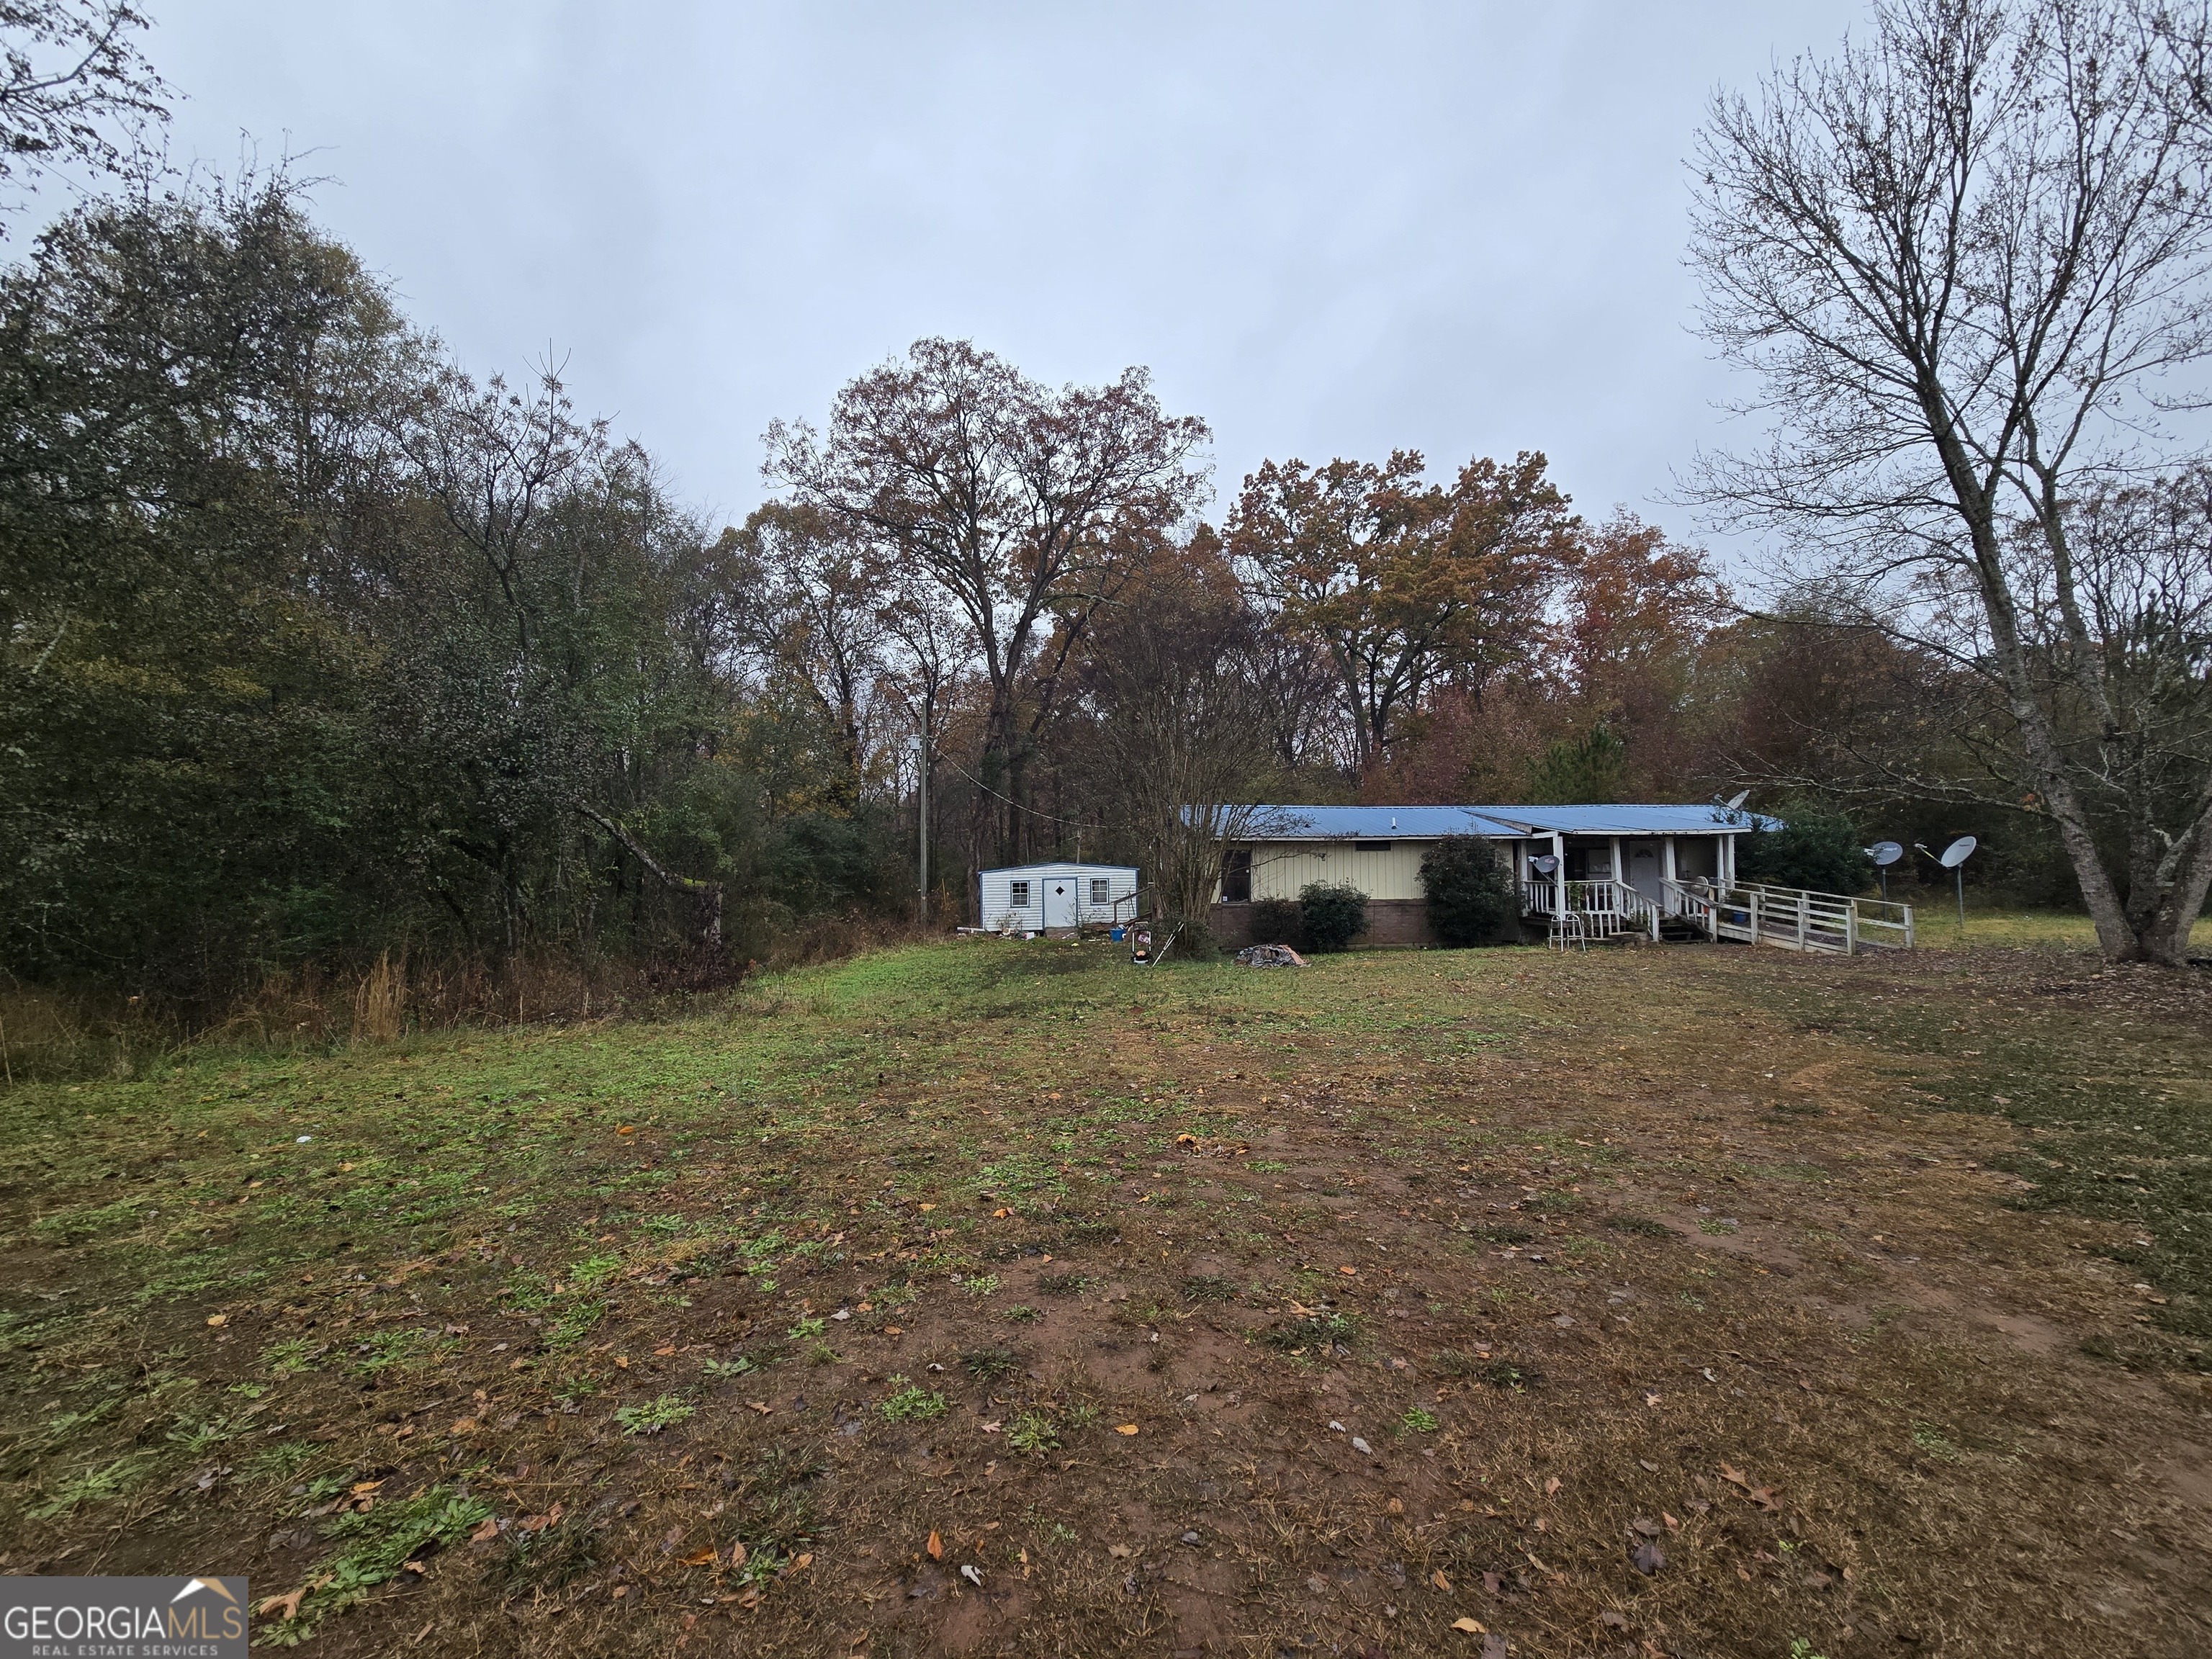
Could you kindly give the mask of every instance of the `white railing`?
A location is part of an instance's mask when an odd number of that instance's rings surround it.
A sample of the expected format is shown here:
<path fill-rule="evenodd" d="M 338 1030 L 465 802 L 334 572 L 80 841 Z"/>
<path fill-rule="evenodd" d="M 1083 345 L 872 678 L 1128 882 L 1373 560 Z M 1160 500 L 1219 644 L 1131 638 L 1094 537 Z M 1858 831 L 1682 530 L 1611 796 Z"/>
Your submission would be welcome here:
<path fill-rule="evenodd" d="M 1914 916 L 1910 905 L 1750 883 L 1728 883 L 1699 887 L 1668 881 L 1663 884 L 1668 911 L 1687 920 L 1714 939 L 1773 945 L 1802 951 L 1854 954 L 1869 948 L 1912 949 L 1914 943 Z"/>
<path fill-rule="evenodd" d="M 1657 903 L 1626 883 L 1610 879 L 1565 882 L 1530 880 L 1522 883 L 1522 914 L 1550 920 L 1555 935 L 1562 924 L 1561 896 L 1565 896 L 1564 916 L 1577 918 L 1580 939 L 1608 939 L 1629 932 L 1644 933 L 1655 940 L 1660 937 L 1661 908 Z"/>

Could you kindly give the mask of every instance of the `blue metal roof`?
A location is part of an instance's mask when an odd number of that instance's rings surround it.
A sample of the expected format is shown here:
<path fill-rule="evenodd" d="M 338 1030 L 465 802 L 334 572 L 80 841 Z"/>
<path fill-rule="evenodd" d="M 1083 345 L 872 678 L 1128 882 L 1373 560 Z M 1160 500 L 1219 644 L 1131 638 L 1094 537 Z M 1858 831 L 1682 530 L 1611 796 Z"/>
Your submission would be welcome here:
<path fill-rule="evenodd" d="M 1532 834 L 1632 835 L 1725 834 L 1780 827 L 1781 820 L 1748 812 L 1730 813 L 1717 805 L 1607 804 L 1551 805 L 1391 806 L 1271 805 L 1260 808 L 1243 839 L 1256 841 L 1430 839 L 1456 834 L 1510 839 Z"/>

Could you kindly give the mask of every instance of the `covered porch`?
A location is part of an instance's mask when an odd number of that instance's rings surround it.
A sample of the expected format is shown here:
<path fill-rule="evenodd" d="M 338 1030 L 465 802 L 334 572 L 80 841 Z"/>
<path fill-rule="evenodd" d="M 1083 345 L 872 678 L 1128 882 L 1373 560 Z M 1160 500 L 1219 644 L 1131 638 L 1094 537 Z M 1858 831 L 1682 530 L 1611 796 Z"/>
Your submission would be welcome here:
<path fill-rule="evenodd" d="M 1766 944 L 1802 951 L 1853 954 L 1872 948 L 1912 948 L 1912 908 L 1901 903 L 1743 882 L 1737 878 L 1735 835 L 1579 833 L 1558 829 L 1527 836 L 1512 845 L 1523 919 L 1544 927 L 1553 943 L 1563 946 L 1626 936 Z"/>

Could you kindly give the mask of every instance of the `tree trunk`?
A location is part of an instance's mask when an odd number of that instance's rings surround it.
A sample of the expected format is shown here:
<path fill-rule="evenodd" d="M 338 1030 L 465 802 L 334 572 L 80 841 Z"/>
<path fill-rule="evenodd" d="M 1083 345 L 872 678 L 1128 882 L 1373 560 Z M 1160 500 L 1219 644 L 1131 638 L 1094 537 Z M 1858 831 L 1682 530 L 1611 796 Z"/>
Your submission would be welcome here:
<path fill-rule="evenodd" d="M 653 876 L 665 887 L 694 896 L 694 942 L 718 953 L 722 945 L 723 889 L 720 884 L 678 875 L 665 868 L 626 830 L 612 818 L 586 802 L 574 802 L 574 809 L 611 835 Z"/>

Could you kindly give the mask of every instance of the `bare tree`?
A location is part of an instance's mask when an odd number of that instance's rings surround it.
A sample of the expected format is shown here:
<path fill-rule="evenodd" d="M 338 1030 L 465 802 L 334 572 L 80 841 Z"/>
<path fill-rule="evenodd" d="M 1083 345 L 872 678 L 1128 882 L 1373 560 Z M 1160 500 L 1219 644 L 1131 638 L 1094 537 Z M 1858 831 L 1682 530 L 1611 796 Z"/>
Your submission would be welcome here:
<path fill-rule="evenodd" d="M 1726 522 L 1783 529 L 1899 635 L 1946 655 L 1989 684 L 2014 734 L 2008 777 L 1990 796 L 2051 817 L 2109 957 L 2179 961 L 2212 877 L 2212 752 L 2178 753 L 2160 733 L 2184 730 L 2126 688 L 2153 681 L 2204 699 L 2202 637 L 2165 627 L 2147 574 L 2172 549 L 2105 541 L 2094 577 L 2074 534 L 2078 502 L 2167 453 L 2158 407 L 2212 351 L 2206 281 L 2212 246 L 2204 95 L 2209 21 L 2203 0 L 1879 0 L 1870 37 L 1826 60 L 1800 59 L 1747 97 L 1717 97 L 1698 141 L 1692 262 L 1705 283 L 1705 331 L 1729 358 L 1760 375 L 1774 437 L 1760 453 L 1705 462 L 1691 491 Z"/>
<path fill-rule="evenodd" d="M 1204 920 L 1220 878 L 1228 845 L 1252 832 L 1275 766 L 1266 690 L 1254 670 L 1261 624 L 1210 538 L 1183 544 L 1162 538 L 1139 553 L 1137 570 L 1116 602 L 1102 612 L 1082 672 L 1101 767 L 1124 836 L 1133 842 L 1164 913 L 1179 919 Z"/>
<path fill-rule="evenodd" d="M 995 820 L 1001 857 L 1019 859 L 1030 836 L 1026 763 L 1044 703 L 1072 646 L 1120 578 L 1115 538 L 1124 523 L 1172 524 L 1184 514 L 1205 484 L 1194 453 L 1208 434 L 1201 421 L 1165 416 L 1140 368 L 1103 387 L 1048 390 L 969 342 L 923 339 L 905 356 L 847 385 L 835 403 L 825 438 L 804 424 L 775 423 L 769 432 L 768 477 L 891 560 L 922 570 L 957 603 L 974 630 L 990 693 L 980 802 Z"/>
<path fill-rule="evenodd" d="M 58 167 L 73 166 L 118 177 L 143 176 L 150 159 L 144 139 L 148 129 L 167 119 L 167 88 L 141 54 L 136 37 L 149 21 L 135 6 L 110 0 L 0 0 L 0 185 L 25 183 Z"/>

